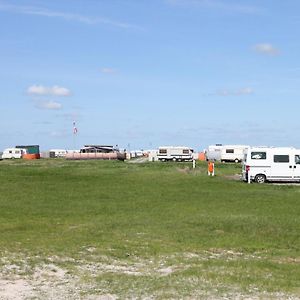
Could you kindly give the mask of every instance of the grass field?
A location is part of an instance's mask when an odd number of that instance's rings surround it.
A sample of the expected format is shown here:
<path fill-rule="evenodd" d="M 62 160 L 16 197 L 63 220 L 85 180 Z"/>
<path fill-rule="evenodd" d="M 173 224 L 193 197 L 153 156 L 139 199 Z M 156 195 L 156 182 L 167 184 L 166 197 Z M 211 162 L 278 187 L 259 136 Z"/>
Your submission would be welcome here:
<path fill-rule="evenodd" d="M 216 177 L 207 177 L 205 163 L 199 163 L 194 171 L 188 163 L 150 163 L 138 164 L 114 161 L 67 161 L 59 159 L 53 160 L 21 161 L 0 161 L 0 299 L 139 299 L 300 299 L 300 186 L 246 184 L 236 179 L 242 168 L 238 165 L 222 164 L 216 165 Z"/>

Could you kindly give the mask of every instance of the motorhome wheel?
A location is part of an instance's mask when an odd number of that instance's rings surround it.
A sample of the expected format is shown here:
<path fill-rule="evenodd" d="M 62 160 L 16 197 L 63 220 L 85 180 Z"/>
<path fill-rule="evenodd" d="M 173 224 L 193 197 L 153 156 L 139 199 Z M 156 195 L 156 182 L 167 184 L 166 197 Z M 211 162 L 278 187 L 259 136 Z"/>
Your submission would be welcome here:
<path fill-rule="evenodd" d="M 255 181 L 260 184 L 267 182 L 266 181 L 266 176 L 262 174 L 259 174 L 255 176 Z"/>

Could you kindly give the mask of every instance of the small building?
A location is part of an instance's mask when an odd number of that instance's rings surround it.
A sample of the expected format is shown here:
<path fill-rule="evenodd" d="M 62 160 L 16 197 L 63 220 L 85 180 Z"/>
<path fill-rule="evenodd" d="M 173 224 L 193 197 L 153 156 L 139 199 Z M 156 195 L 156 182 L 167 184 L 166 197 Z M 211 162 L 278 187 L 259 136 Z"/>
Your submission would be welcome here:
<path fill-rule="evenodd" d="M 125 160 L 126 158 L 126 152 L 122 153 L 116 148 L 112 146 L 102 145 L 85 145 L 85 146 L 81 148 L 79 153 L 75 152 L 70 153 L 68 152 L 65 157 L 66 159 L 71 160 L 89 160 L 93 159 L 106 160 Z"/>
<path fill-rule="evenodd" d="M 84 145 L 84 147 L 80 149 L 80 153 L 109 153 L 114 152 L 119 150 L 114 147 L 115 146 L 105 145 Z"/>

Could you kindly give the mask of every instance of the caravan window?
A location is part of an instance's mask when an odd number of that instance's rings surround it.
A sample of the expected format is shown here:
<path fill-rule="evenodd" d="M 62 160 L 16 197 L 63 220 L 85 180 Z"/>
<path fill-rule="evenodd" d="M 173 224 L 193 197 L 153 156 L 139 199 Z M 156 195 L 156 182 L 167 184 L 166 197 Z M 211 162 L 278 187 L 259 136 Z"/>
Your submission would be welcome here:
<path fill-rule="evenodd" d="M 167 149 L 159 149 L 159 153 L 162 154 L 166 154 L 167 153 Z"/>
<path fill-rule="evenodd" d="M 234 153 L 234 149 L 226 149 L 226 153 Z"/>
<path fill-rule="evenodd" d="M 183 149 L 183 154 L 189 154 L 189 150 L 187 149 Z"/>
<path fill-rule="evenodd" d="M 277 163 L 288 163 L 289 161 L 289 155 L 274 155 L 274 162 Z"/>
<path fill-rule="evenodd" d="M 295 155 L 295 164 L 300 164 L 300 155 Z"/>
<path fill-rule="evenodd" d="M 266 159 L 266 152 L 251 152 L 251 159 L 256 159 L 254 160 L 262 159 Z"/>

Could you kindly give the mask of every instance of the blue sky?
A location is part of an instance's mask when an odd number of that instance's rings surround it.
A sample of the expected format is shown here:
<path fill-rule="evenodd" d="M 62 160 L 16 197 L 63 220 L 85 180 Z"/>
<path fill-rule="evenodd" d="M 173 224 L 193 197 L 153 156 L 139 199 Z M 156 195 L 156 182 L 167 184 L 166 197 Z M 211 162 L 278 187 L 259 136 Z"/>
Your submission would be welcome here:
<path fill-rule="evenodd" d="M 199 150 L 216 143 L 285 146 L 300 147 L 299 97 L 300 93 L 300 38 L 300 2 L 296 0 L 279 1 L 195 0 L 18 0 L 0 0 L 0 79 L 1 84 L 0 105 L 0 149 L 21 144 L 39 144 L 42 149 L 79 147 L 85 144 L 109 144 L 132 149 L 144 149 L 155 148 L 161 145 L 187 145 Z M 78 128 L 74 143 L 73 120 Z"/>

